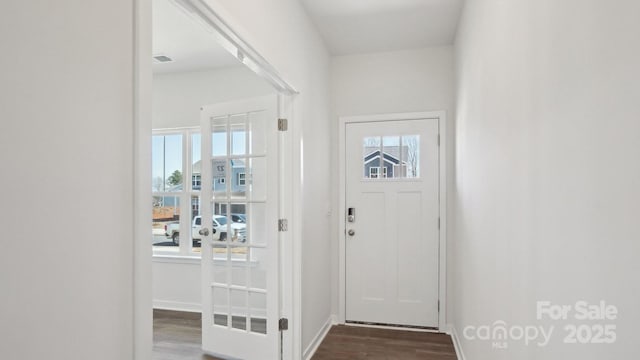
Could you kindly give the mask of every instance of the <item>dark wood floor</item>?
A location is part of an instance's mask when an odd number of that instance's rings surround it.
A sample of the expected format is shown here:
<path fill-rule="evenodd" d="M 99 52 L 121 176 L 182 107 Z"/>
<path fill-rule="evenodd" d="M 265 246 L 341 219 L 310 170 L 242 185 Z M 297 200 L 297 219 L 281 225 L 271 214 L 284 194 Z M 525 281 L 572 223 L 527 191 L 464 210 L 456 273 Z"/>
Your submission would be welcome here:
<path fill-rule="evenodd" d="M 332 327 L 313 357 L 312 360 L 355 360 L 360 359 L 383 360 L 456 360 L 455 350 L 450 336 L 445 334 L 360 327 L 340 325 Z"/>
<path fill-rule="evenodd" d="M 360 359 L 383 360 L 457 360 L 451 339 L 448 335 L 422 332 L 390 330 L 339 325 L 332 328 L 311 360 L 356 360 Z M 201 321 L 199 313 L 180 312 L 160 310 L 154 310 L 154 337 L 153 360 L 221 360 L 201 353 Z"/>
<path fill-rule="evenodd" d="M 153 313 L 154 335 L 153 360 L 216 360 L 216 358 L 203 354 L 201 347 L 201 313 L 180 312 L 161 310 L 156 309 Z"/>

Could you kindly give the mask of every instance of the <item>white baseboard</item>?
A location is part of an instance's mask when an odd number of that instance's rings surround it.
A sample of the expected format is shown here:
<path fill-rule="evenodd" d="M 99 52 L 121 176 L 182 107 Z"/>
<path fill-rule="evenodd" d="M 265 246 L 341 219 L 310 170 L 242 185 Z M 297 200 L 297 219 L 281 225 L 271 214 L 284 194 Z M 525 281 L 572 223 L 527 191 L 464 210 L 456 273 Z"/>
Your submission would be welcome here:
<path fill-rule="evenodd" d="M 332 325 L 336 323 L 335 320 L 335 316 L 330 316 L 322 327 L 305 350 L 303 354 L 303 360 L 310 360 L 324 339 L 331 328 Z"/>
<path fill-rule="evenodd" d="M 168 310 L 190 312 L 201 312 L 202 308 L 201 304 L 189 303 L 170 301 L 157 300 L 153 300 L 153 308 L 156 309 Z"/>
<path fill-rule="evenodd" d="M 461 343 L 457 332 L 455 328 L 455 327 L 450 325 L 450 334 L 452 337 L 452 339 L 454 347 L 458 360 L 466 360 L 466 358 L 462 349 Z"/>

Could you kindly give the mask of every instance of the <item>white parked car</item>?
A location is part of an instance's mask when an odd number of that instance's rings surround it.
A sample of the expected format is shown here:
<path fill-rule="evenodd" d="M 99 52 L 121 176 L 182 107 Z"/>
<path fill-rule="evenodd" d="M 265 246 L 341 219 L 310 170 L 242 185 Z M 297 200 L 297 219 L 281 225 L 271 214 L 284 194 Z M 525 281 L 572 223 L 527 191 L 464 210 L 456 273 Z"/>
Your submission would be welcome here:
<path fill-rule="evenodd" d="M 225 241 L 230 236 L 232 242 L 246 242 L 246 224 L 233 222 L 229 225 L 227 222 L 227 217 L 219 215 L 214 215 L 212 219 L 212 226 L 211 230 L 213 234 L 213 241 Z M 179 224 L 178 222 L 165 225 L 165 236 L 171 239 L 176 245 L 179 244 L 180 238 Z M 202 220 L 200 215 L 193 218 L 191 235 L 194 242 L 200 242 L 203 236 L 199 233 L 202 227 Z"/>

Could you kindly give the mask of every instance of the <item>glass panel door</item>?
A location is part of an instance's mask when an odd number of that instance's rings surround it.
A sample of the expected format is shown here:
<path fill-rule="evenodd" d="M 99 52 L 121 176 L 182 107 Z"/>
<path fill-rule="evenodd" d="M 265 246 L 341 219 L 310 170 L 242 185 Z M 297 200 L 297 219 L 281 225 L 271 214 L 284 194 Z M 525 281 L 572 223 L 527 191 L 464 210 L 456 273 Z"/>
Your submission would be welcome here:
<path fill-rule="evenodd" d="M 279 336 L 277 322 L 279 311 L 278 260 L 278 166 L 276 96 L 271 96 L 235 102 L 205 106 L 202 111 L 202 146 L 203 161 L 201 179 L 202 187 L 200 203 L 203 224 L 192 232 L 210 233 L 202 236 L 203 313 L 203 349 L 210 354 L 243 359 L 276 359 L 279 355 Z"/>

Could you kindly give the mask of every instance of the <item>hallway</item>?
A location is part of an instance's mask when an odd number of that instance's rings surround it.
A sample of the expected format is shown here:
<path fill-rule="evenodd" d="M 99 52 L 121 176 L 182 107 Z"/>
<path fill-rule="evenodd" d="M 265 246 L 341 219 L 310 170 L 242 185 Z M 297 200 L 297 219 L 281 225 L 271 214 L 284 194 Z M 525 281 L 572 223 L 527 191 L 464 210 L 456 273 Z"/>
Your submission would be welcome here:
<path fill-rule="evenodd" d="M 350 326 L 339 325 L 333 326 L 311 360 L 354 360 L 358 359 L 437 360 L 457 360 L 450 335 L 409 331 L 402 331 Z M 194 313 L 159 310 L 155 309 L 154 314 L 154 337 L 153 360 L 217 360 L 217 358 L 205 355 L 201 352 L 201 322 L 199 313 Z"/>

